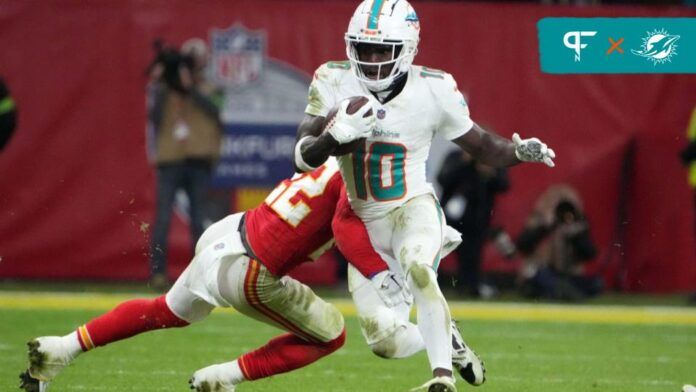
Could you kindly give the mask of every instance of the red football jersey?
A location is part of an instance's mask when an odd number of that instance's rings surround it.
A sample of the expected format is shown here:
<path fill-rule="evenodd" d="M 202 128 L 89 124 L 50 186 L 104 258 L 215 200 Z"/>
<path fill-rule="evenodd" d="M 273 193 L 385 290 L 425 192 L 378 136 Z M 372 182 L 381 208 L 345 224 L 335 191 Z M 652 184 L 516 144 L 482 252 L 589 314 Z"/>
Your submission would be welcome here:
<path fill-rule="evenodd" d="M 326 250 L 333 245 L 332 221 L 341 195 L 345 195 L 344 185 L 336 161 L 331 159 L 326 163 L 312 172 L 296 175 L 292 178 L 281 182 L 267 197 L 260 206 L 247 212 L 245 219 L 247 239 L 254 253 L 270 272 L 277 276 L 282 276 L 303 262 L 316 259 Z M 367 232 L 361 221 L 358 219 L 342 225 L 334 223 L 334 228 L 343 231 L 343 236 L 354 240 L 350 246 L 360 258 L 347 257 L 349 262 L 355 266 L 360 272 L 369 277 L 388 268 L 386 264 L 372 248 Z M 351 209 L 347 201 L 342 208 Z"/>
<path fill-rule="evenodd" d="M 267 197 L 260 206 L 247 212 L 245 220 L 248 241 L 254 253 L 270 272 L 277 276 L 283 275 L 301 263 L 318 257 L 333 244 L 332 239 L 331 223 L 343 186 L 343 182 L 335 160 L 331 160 L 312 172 L 297 174 L 292 178 L 281 182 Z"/>

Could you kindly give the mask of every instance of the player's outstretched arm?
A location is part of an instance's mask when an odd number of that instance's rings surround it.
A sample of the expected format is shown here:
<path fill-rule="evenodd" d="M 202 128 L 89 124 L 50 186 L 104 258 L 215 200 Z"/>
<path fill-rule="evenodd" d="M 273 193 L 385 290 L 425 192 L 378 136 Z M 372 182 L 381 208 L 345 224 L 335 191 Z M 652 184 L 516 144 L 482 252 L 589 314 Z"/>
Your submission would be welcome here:
<path fill-rule="evenodd" d="M 306 114 L 298 127 L 296 144 L 294 152 L 294 160 L 295 171 L 299 173 L 310 171 L 324 163 L 328 158 L 331 152 L 338 146 L 338 142 L 328 133 L 321 133 L 325 118 L 320 116 L 314 116 Z"/>
<path fill-rule="evenodd" d="M 477 160 L 490 166 L 499 167 L 506 167 L 515 165 L 521 162 L 542 162 L 551 167 L 555 166 L 552 159 L 555 157 L 555 152 L 537 138 L 521 139 L 518 134 L 514 134 L 512 140 L 506 139 L 494 133 L 486 131 L 475 123 L 474 123 L 471 129 L 463 135 L 453 140 L 457 145 L 470 154 Z"/>
<path fill-rule="evenodd" d="M 515 165 L 521 162 L 517 157 L 515 153 L 515 147 L 512 141 L 504 138 L 494 133 L 486 131 L 477 124 L 475 122 L 471 129 L 463 135 L 452 141 L 465 151 L 472 155 L 473 158 L 482 163 L 490 166 L 499 167 L 506 167 Z"/>

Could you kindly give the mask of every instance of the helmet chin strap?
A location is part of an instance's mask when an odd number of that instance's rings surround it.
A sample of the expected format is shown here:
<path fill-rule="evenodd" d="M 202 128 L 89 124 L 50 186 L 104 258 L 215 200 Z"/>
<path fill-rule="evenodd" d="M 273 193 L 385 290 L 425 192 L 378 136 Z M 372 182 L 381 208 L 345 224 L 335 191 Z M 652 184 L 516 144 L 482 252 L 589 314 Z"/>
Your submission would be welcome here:
<path fill-rule="evenodd" d="M 394 79 L 386 88 L 376 91 L 371 88 L 367 86 L 368 90 L 382 103 L 396 95 L 400 92 L 404 85 L 406 80 L 407 72 L 400 72 Z"/>
<path fill-rule="evenodd" d="M 399 72 L 401 73 L 397 74 L 389 85 L 381 89 L 379 89 L 375 86 L 367 85 L 366 86 L 371 92 L 376 93 L 380 93 L 389 92 L 394 89 L 395 86 L 400 83 L 402 79 L 406 76 L 407 72 Z"/>

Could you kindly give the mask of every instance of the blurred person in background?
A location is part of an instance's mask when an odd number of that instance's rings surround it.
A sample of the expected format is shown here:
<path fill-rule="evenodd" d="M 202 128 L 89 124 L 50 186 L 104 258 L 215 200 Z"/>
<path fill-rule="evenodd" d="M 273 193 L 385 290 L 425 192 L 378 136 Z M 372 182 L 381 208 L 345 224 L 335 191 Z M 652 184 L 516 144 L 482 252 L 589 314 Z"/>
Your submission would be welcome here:
<path fill-rule="evenodd" d="M 0 152 L 6 146 L 16 127 L 17 117 L 16 105 L 3 78 L 0 76 Z"/>
<path fill-rule="evenodd" d="M 495 288 L 482 282 L 480 267 L 483 247 L 487 239 L 507 235 L 502 230 L 490 228 L 492 214 L 497 194 L 506 192 L 510 187 L 506 169 L 488 166 L 477 161 L 464 151 L 453 151 L 444 160 L 437 178 L 442 188 L 441 202 L 447 222 L 462 234 L 462 242 L 457 249 L 458 267 L 456 287 L 461 294 L 479 298 L 490 298 L 496 293 Z M 509 246 L 507 253 L 515 252 Z"/>
<path fill-rule="evenodd" d="M 693 190 L 694 204 L 694 213 L 695 217 L 694 222 L 694 233 L 696 236 L 696 107 L 694 107 L 690 121 L 687 127 L 687 137 L 688 143 L 685 149 L 681 153 L 681 160 L 688 168 L 688 183 Z M 696 291 L 689 297 L 689 302 L 692 304 L 696 304 Z"/>
<path fill-rule="evenodd" d="M 149 89 L 148 103 L 150 159 L 157 168 L 157 206 L 151 242 L 151 269 L 150 284 L 153 289 L 160 291 L 165 290 L 169 284 L 167 276 L 167 241 L 173 204 L 178 190 L 183 190 L 188 198 L 192 250 L 203 231 L 204 212 L 207 192 L 213 166 L 219 155 L 222 128 L 219 118 L 219 107 L 221 103 L 221 95 L 205 78 L 205 71 L 208 60 L 208 47 L 202 39 L 191 39 L 184 43 L 180 51 L 164 47 L 160 41 L 155 44 L 158 54 L 148 71 L 152 79 Z"/>
<path fill-rule="evenodd" d="M 521 272 L 521 293 L 528 297 L 573 301 L 577 301 L 599 294 L 603 286 L 600 276 L 587 276 L 584 271 L 584 264 L 594 258 L 597 252 L 591 237 L 589 224 L 584 215 L 580 195 L 568 185 L 557 185 L 551 187 L 540 197 L 534 210 L 528 219 L 522 232 L 516 240 L 517 249 L 525 260 Z"/>

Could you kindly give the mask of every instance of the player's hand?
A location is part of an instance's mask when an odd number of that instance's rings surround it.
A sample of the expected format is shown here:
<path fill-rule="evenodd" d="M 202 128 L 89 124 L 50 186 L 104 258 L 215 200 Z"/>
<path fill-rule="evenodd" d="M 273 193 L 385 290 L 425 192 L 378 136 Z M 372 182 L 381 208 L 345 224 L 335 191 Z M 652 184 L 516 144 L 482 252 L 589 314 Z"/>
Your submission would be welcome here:
<path fill-rule="evenodd" d="M 537 138 L 521 139 L 517 133 L 513 133 L 512 140 L 515 147 L 515 154 L 520 161 L 527 162 L 542 162 L 550 167 L 554 167 L 555 165 L 553 161 L 555 154 L 553 150 L 549 148 L 546 144 L 542 142 Z"/>
<path fill-rule="evenodd" d="M 346 110 L 350 102 L 348 98 L 340 103 L 340 107 L 336 115 L 327 130 L 336 141 L 340 144 L 345 144 L 360 138 L 369 136 L 376 123 L 376 118 L 373 111 L 367 116 L 364 115 L 372 109 L 372 97 L 369 102 L 352 114 L 348 114 Z"/>
<path fill-rule="evenodd" d="M 377 292 L 380 297 L 388 307 L 393 307 L 407 301 L 408 299 L 408 295 L 404 288 L 403 280 L 399 279 L 393 272 L 388 270 L 380 272 L 371 279 L 372 285 L 376 288 Z"/>

